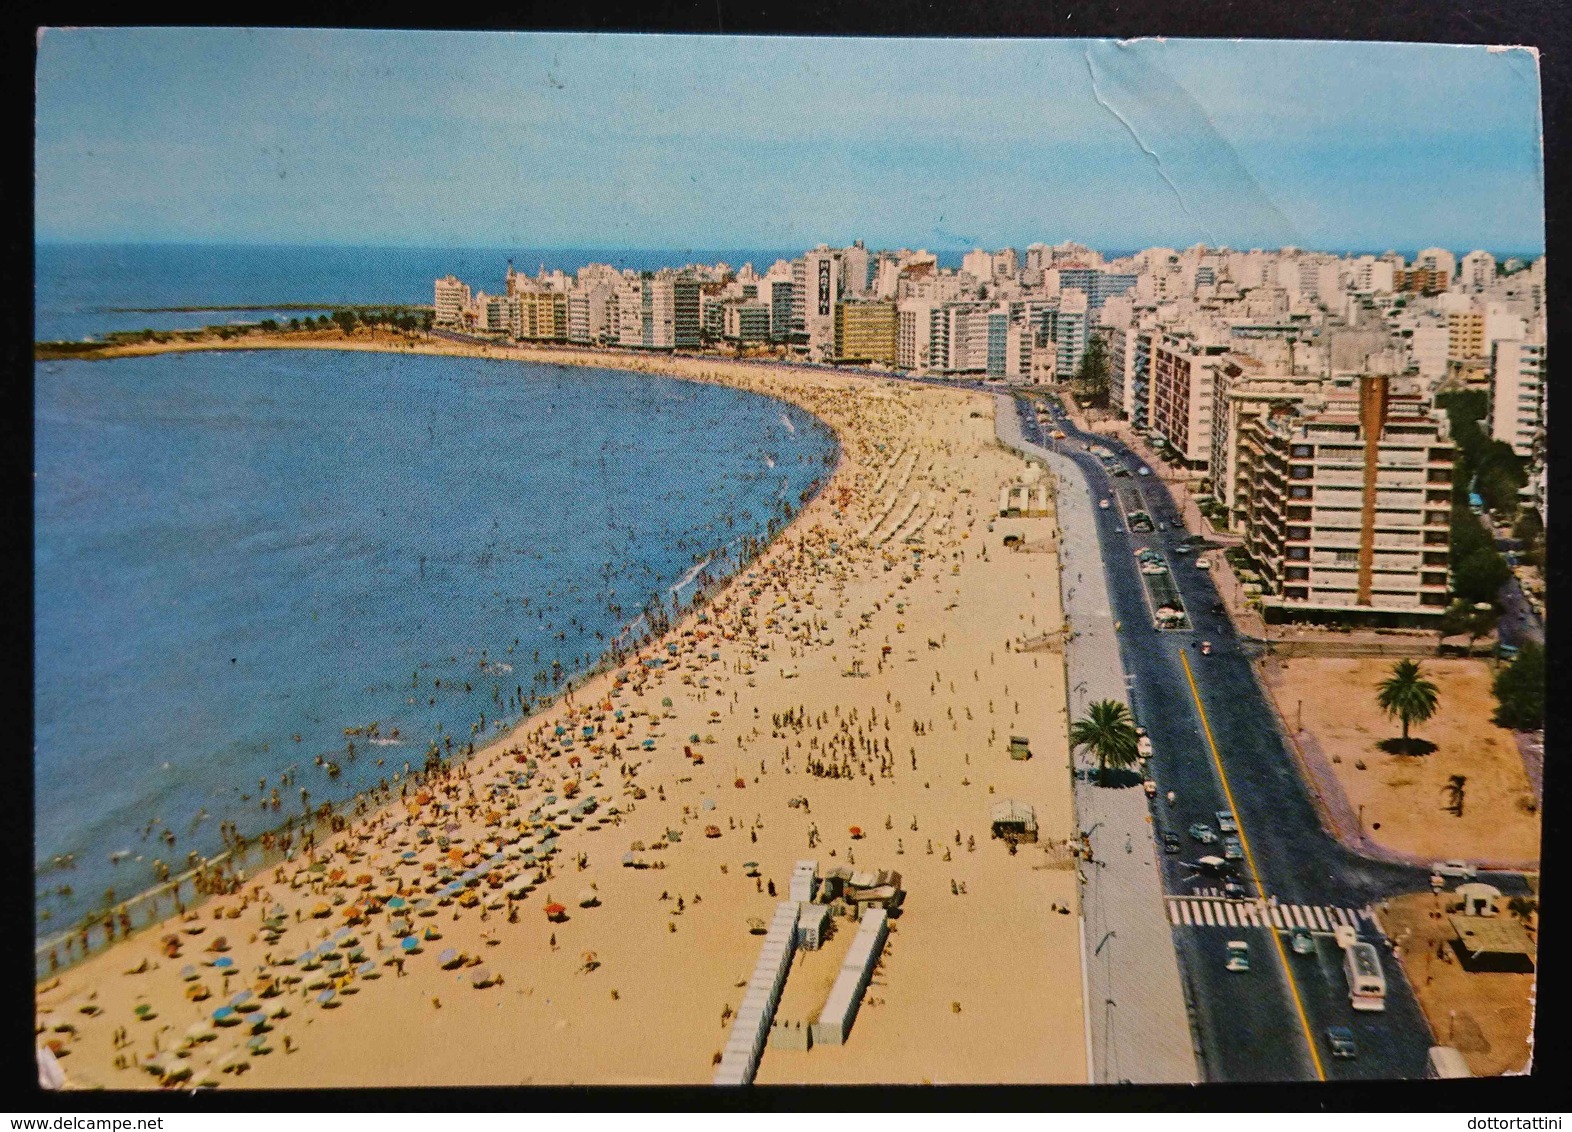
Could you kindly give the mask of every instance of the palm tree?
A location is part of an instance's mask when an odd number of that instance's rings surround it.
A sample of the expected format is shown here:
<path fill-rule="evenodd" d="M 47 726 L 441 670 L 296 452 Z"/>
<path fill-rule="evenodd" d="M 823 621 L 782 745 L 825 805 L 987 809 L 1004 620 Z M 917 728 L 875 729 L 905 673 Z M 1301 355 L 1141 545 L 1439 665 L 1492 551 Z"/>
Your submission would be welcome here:
<path fill-rule="evenodd" d="M 1412 660 L 1405 659 L 1395 663 L 1391 675 L 1377 686 L 1379 705 L 1387 715 L 1401 720 L 1403 728 L 1402 740 L 1404 745 L 1408 746 L 1410 724 L 1414 722 L 1423 723 L 1430 719 L 1437 709 L 1438 689 L 1434 683 L 1423 677 L 1419 664 Z"/>
<path fill-rule="evenodd" d="M 1101 700 L 1090 705 L 1086 715 L 1073 723 L 1069 735 L 1072 747 L 1086 746 L 1097 757 L 1099 766 L 1099 779 L 1103 778 L 1109 766 L 1123 770 L 1138 763 L 1138 736 L 1131 716 L 1125 704 L 1112 700 Z"/>

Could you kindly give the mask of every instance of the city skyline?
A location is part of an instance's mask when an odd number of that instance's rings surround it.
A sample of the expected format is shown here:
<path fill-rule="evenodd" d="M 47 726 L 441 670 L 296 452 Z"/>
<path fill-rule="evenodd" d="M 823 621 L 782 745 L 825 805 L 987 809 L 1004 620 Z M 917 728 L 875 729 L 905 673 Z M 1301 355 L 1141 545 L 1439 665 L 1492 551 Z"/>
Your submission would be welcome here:
<path fill-rule="evenodd" d="M 1428 45 L 1190 41 L 943 41 L 200 29 L 48 30 L 39 42 L 36 238 L 46 242 L 258 243 L 567 249 L 798 248 L 864 239 L 870 247 L 993 248 L 1073 239 L 1109 250 L 1191 245 L 1372 251 L 1436 246 L 1540 255 L 1545 244 L 1537 60 L 1530 51 Z"/>

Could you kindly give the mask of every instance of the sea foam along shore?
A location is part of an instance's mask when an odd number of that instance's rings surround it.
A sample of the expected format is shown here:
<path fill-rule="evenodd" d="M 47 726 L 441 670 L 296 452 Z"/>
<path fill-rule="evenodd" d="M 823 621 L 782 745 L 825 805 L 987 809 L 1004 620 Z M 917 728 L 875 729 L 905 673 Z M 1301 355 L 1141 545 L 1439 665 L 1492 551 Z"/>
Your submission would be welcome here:
<path fill-rule="evenodd" d="M 1051 521 L 990 519 L 997 486 L 1026 467 L 994 445 L 989 398 L 862 377 L 684 359 L 428 344 L 409 348 L 641 370 L 749 387 L 797 403 L 837 430 L 843 449 L 838 473 L 759 560 L 638 662 L 598 676 L 468 760 L 318 845 L 315 855 L 250 877 L 243 890 L 98 955 L 38 989 L 40 1039 L 60 1043 L 73 1084 L 136 1087 L 171 1081 L 280 1086 L 407 1084 L 706 1082 L 758 946 L 748 923 L 768 916 L 796 858 L 901 870 L 909 898 L 848 1046 L 766 1054 L 760 1081 L 1085 1081 L 1075 872 L 1057 846 L 1073 832 L 1061 664 L 1014 646 L 1061 623 Z M 781 1006 L 784 1017 L 812 1021 L 851 932 L 800 956 Z M 1042 842 L 1015 855 L 987 837 L 989 807 L 1007 796 L 1034 803 Z M 450 891 L 441 870 L 460 876 L 478 866 L 501 882 Z M 1018 763 L 1004 753 L 1009 734 L 1029 735 L 1036 758 Z M 998 539 L 1019 532 L 1029 550 L 1006 555 Z M 576 816 L 563 808 L 593 795 L 600 808 Z"/>

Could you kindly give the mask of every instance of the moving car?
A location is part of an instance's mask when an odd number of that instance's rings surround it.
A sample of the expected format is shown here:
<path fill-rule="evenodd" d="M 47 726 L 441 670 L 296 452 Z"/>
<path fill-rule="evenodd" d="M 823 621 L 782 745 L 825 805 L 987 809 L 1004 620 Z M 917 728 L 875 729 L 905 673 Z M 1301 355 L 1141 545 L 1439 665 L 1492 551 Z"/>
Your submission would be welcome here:
<path fill-rule="evenodd" d="M 1216 602 L 1210 607 L 1210 612 L 1215 615 L 1222 615 L 1226 613 L 1226 608 L 1223 602 Z"/>
<path fill-rule="evenodd" d="M 1197 558 L 1195 564 L 1197 569 L 1209 570 L 1211 564 L 1208 558 L 1204 555 Z"/>
<path fill-rule="evenodd" d="M 1066 438 L 1066 434 L 1061 430 L 1055 429 L 1050 434 L 1053 439 L 1058 440 L 1062 440 Z"/>
<path fill-rule="evenodd" d="M 1227 943 L 1227 956 L 1225 967 L 1229 972 L 1248 972 L 1250 968 L 1249 961 L 1249 949 L 1246 941 L 1234 940 Z"/>
<path fill-rule="evenodd" d="M 1431 872 L 1436 875 L 1467 880 L 1471 880 L 1477 875 L 1477 871 L 1471 864 L 1458 860 L 1431 863 Z"/>
<path fill-rule="evenodd" d="M 1164 852 L 1167 854 L 1178 854 L 1181 849 L 1181 842 L 1177 835 L 1171 832 L 1165 832 L 1162 839 Z"/>
<path fill-rule="evenodd" d="M 1358 1048 L 1357 1043 L 1350 1029 L 1343 1026 L 1332 1026 L 1327 1029 L 1326 1035 L 1332 1054 L 1335 1058 L 1352 1060 L 1358 1058 Z"/>
<path fill-rule="evenodd" d="M 1225 859 L 1229 861 L 1240 860 L 1243 856 L 1242 844 L 1236 836 L 1227 836 L 1222 839 L 1222 843 Z"/>
<path fill-rule="evenodd" d="M 1293 952 L 1300 955 L 1313 954 L 1316 950 L 1313 938 L 1309 930 L 1298 926 L 1290 932 L 1290 944 Z"/>
<path fill-rule="evenodd" d="M 1234 880 L 1226 880 L 1223 886 L 1223 891 L 1226 898 L 1233 899 L 1245 899 L 1248 894 L 1244 885 Z"/>
<path fill-rule="evenodd" d="M 1229 810 L 1220 810 L 1215 813 L 1219 832 L 1225 834 L 1237 833 L 1238 828 L 1233 813 Z"/>
<path fill-rule="evenodd" d="M 1137 469 L 1139 476 L 1150 476 L 1151 472 L 1150 467 L 1142 466 Z"/>
<path fill-rule="evenodd" d="M 1108 509 L 1110 505 L 1109 500 L 1105 498 L 1099 501 L 1099 509 Z"/>
<path fill-rule="evenodd" d="M 1190 825 L 1188 831 L 1191 838 L 1203 844 L 1212 844 L 1218 840 L 1217 835 L 1209 826 L 1203 823 L 1195 823 Z"/>
<path fill-rule="evenodd" d="M 1212 646 L 1210 641 L 1202 640 L 1200 650 L 1203 655 L 1211 655 L 1212 651 Z"/>

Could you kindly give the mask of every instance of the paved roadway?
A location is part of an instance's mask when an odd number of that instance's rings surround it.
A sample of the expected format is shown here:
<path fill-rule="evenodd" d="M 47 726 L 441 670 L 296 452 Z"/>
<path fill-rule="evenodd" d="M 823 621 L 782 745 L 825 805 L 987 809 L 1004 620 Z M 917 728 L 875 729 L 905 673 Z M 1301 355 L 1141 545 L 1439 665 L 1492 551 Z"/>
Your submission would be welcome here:
<path fill-rule="evenodd" d="M 1252 867 L 1240 870 L 1251 896 L 1273 897 L 1280 905 L 1360 909 L 1389 895 L 1428 889 L 1428 870 L 1365 860 L 1326 835 L 1252 669 L 1252 662 L 1225 616 L 1210 612 L 1219 599 L 1206 573 L 1172 550 L 1183 531 L 1166 491 L 1140 477 L 1156 520 L 1168 523 L 1169 531 L 1132 536 L 1115 507 L 1094 512 L 1102 544 L 1111 612 L 1121 624 L 1120 638 L 1133 712 L 1154 740 L 1151 771 L 1158 784 L 1154 832 L 1174 831 L 1183 841 L 1182 853 L 1161 857 L 1165 889 L 1178 897 L 1216 883 L 1196 876 L 1185 864 L 1214 849 L 1191 842 L 1186 831 L 1193 821 L 1216 826 L 1216 811 L 1228 808 L 1231 794 Z M 1370 919 L 1359 924 L 1382 951 L 1389 990 L 1385 1013 L 1356 1013 L 1350 1008 L 1338 950 L 1329 936 L 1318 936 L 1315 956 L 1294 956 L 1263 927 L 1211 927 L 1180 923 L 1172 927 L 1206 1079 L 1228 1081 L 1421 1077 L 1432 1037 L 1409 987 Z M 1151 622 L 1132 550 L 1152 545 L 1166 554 L 1196 629 L 1192 632 L 1158 632 Z M 1054 425 L 1068 434 L 1064 442 L 1047 441 L 1026 403 L 1016 402 L 1026 449 L 1055 450 L 1077 463 L 1094 497 L 1112 498 L 1111 478 L 1082 445 L 1092 441 L 1059 416 Z M 1357 1061 L 1335 1061 L 1329 1057 L 1323 1032 L 1330 1025 L 1349 1025 L 1361 1046 Z M 1250 943 L 1252 969 L 1245 974 L 1224 971 L 1224 947 L 1231 938 Z M 1095 437 L 1134 468 L 1140 464 L 1115 439 Z M 1210 639 L 1214 654 L 1202 658 L 1198 644 Z M 1170 789 L 1177 795 L 1171 807 L 1160 799 Z M 1205 708 L 1209 742 L 1197 702 Z"/>

